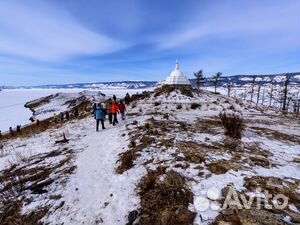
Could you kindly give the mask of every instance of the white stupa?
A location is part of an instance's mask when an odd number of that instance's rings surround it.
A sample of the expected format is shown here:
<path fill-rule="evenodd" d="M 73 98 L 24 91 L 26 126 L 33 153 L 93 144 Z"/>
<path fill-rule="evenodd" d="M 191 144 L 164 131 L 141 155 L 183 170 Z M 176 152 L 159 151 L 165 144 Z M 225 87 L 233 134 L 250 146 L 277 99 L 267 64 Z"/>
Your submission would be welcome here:
<path fill-rule="evenodd" d="M 175 68 L 166 79 L 164 83 L 164 84 L 171 85 L 186 85 L 190 86 L 191 84 L 187 77 L 183 75 L 179 68 L 179 64 L 178 60 L 176 60 L 176 64 Z"/>

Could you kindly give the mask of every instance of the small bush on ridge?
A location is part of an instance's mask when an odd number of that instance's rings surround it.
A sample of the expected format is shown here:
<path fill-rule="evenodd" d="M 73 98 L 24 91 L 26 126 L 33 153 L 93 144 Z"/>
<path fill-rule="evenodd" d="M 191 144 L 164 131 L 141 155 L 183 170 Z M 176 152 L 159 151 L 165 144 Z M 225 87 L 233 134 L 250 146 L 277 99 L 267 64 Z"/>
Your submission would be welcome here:
<path fill-rule="evenodd" d="M 224 112 L 219 114 L 219 119 L 220 117 L 221 122 L 225 129 L 225 135 L 226 135 L 233 138 L 240 139 L 242 135 L 242 132 L 244 128 L 244 121 L 242 117 L 238 115 L 234 114 L 229 114 Z"/>

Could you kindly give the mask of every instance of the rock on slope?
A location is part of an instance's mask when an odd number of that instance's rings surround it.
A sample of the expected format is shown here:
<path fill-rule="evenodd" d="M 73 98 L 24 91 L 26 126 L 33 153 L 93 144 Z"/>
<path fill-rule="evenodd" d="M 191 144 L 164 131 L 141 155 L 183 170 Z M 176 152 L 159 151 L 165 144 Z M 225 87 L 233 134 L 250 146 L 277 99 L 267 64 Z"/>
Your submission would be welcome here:
<path fill-rule="evenodd" d="M 7 218 L 11 215 L 16 219 L 27 221 L 54 224 L 138 224 L 142 225 L 159 224 L 169 225 L 188 224 L 286 224 L 299 222 L 300 198 L 299 188 L 300 180 L 299 170 L 300 128 L 299 121 L 291 116 L 284 116 L 264 107 L 257 108 L 251 103 L 210 93 L 162 87 L 153 92 L 147 92 L 133 97 L 133 101 L 128 108 L 128 118 L 115 128 L 107 125 L 107 129 L 98 133 L 94 132 L 94 118 L 85 118 L 81 120 L 74 120 L 63 125 L 26 138 L 10 140 L 4 143 L 0 163 L 0 176 L 5 188 L 1 187 L 9 198 L 3 198 L 9 207 L 1 208 L 1 224 L 9 224 Z M 228 192 L 233 189 L 241 196 L 263 196 L 263 191 L 267 190 L 274 195 L 280 193 L 289 197 L 288 205 L 285 209 L 263 208 L 257 211 L 255 203 L 250 209 L 231 207 L 220 209 Z M 243 118 L 245 126 L 241 139 L 232 138 L 226 135 L 219 117 L 220 112 L 232 113 Z M 58 145 L 53 142 L 65 130 L 69 143 Z M 208 201 L 210 207 L 203 208 Z M 262 188 L 258 194 L 256 187 Z"/>

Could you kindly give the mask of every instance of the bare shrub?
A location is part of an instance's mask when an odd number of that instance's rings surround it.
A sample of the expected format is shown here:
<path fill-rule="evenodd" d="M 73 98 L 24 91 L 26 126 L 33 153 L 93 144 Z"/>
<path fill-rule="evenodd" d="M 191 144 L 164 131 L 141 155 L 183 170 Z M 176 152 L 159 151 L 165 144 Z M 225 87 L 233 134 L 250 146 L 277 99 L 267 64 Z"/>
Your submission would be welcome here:
<path fill-rule="evenodd" d="M 133 94 L 131 97 L 131 101 L 134 102 L 136 101 L 145 99 L 150 97 L 151 92 L 145 91 L 141 92 L 143 93 L 137 94 Z"/>
<path fill-rule="evenodd" d="M 181 94 L 189 97 L 193 97 L 193 89 L 191 87 L 185 86 L 180 86 L 168 85 L 164 85 L 160 87 L 155 89 L 155 97 L 165 94 L 168 96 L 170 93 L 176 90 L 178 90 L 182 93 Z"/>
<path fill-rule="evenodd" d="M 154 106 L 158 106 L 161 105 L 161 102 L 156 102 L 155 101 Z"/>
<path fill-rule="evenodd" d="M 235 109 L 234 105 L 230 105 L 229 109 L 233 111 L 235 111 Z"/>
<path fill-rule="evenodd" d="M 0 158 L 6 156 L 7 154 L 3 145 L 0 143 Z"/>
<path fill-rule="evenodd" d="M 116 170 L 117 173 L 121 174 L 125 171 L 129 170 L 130 169 L 134 166 L 134 163 L 133 163 L 136 157 L 135 152 L 132 150 L 128 150 L 120 155 L 120 159 L 118 160 L 120 163 Z"/>
<path fill-rule="evenodd" d="M 185 182 L 185 178 L 173 170 L 165 172 L 165 168 L 160 167 L 155 171 L 149 171 L 147 175 L 142 178 L 138 186 L 139 190 L 139 194 L 141 199 L 141 207 L 139 215 L 139 224 L 148 225 L 158 224 L 169 225 L 175 225 L 192 224 L 195 218 L 196 214 L 188 209 L 189 204 L 193 202 L 193 196 Z"/>
<path fill-rule="evenodd" d="M 196 109 L 201 107 L 201 104 L 196 103 L 192 103 L 191 105 L 191 109 Z"/>
<path fill-rule="evenodd" d="M 29 162 L 32 157 L 32 152 L 28 151 L 30 152 L 17 151 L 12 155 L 11 159 L 8 160 L 9 165 L 11 166 Z"/>
<path fill-rule="evenodd" d="M 188 87 L 183 86 L 181 87 L 180 88 L 181 94 L 182 94 L 189 97 L 194 97 L 193 93 L 193 89 Z"/>
<path fill-rule="evenodd" d="M 168 94 L 174 91 L 175 89 L 176 88 L 170 85 L 164 85 L 160 87 L 155 89 L 155 95 L 154 95 L 155 97 L 159 96 L 163 94 Z"/>
<path fill-rule="evenodd" d="M 24 189 L 24 186 L 22 182 L 20 182 L 20 178 L 17 176 L 12 178 L 14 179 L 10 181 L 12 182 L 7 183 L 3 184 L 5 183 L 0 184 L 0 206 L 2 207 L 7 204 L 13 201 L 18 197 L 19 197 L 21 193 Z"/>
<path fill-rule="evenodd" d="M 136 108 L 137 104 L 136 102 L 133 102 L 131 106 L 132 108 Z"/>
<path fill-rule="evenodd" d="M 230 137 L 240 139 L 242 135 L 242 132 L 244 128 L 244 122 L 243 118 L 236 114 L 229 114 L 225 112 L 219 114 L 219 119 L 220 117 L 221 122 L 225 129 L 225 135 L 229 136 Z"/>
<path fill-rule="evenodd" d="M 178 104 L 177 104 L 176 108 L 177 110 L 182 109 L 182 104 L 180 103 Z"/>

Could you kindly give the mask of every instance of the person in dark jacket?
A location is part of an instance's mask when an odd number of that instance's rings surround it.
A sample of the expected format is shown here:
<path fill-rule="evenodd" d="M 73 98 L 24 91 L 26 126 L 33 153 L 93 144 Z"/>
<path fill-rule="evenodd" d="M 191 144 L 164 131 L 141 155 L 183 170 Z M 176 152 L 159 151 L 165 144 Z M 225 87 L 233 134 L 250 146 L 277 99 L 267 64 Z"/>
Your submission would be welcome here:
<path fill-rule="evenodd" d="M 125 103 L 127 106 L 130 102 L 130 96 L 128 92 L 125 97 Z"/>
<path fill-rule="evenodd" d="M 69 120 L 70 116 L 68 111 L 66 111 L 65 114 L 66 120 Z"/>
<path fill-rule="evenodd" d="M 79 115 L 79 110 L 76 106 L 76 108 L 74 108 L 74 117 L 78 117 Z"/>
<path fill-rule="evenodd" d="M 16 130 L 18 133 L 21 133 L 21 125 L 17 125 Z"/>
<path fill-rule="evenodd" d="M 102 129 L 107 129 L 104 126 L 105 112 L 103 108 L 102 108 L 100 104 L 99 103 L 96 107 L 96 108 L 94 112 L 94 117 L 96 120 L 96 130 L 98 133 L 99 129 L 99 124 L 101 121 Z"/>
<path fill-rule="evenodd" d="M 11 127 L 9 127 L 9 131 L 11 136 L 15 135 L 14 134 L 13 128 Z"/>
<path fill-rule="evenodd" d="M 39 127 L 40 123 L 39 119 L 37 119 L 36 122 L 36 127 Z"/>
<path fill-rule="evenodd" d="M 125 120 L 125 115 L 126 107 L 122 100 L 121 100 L 119 104 L 118 105 L 118 109 L 121 115 L 122 120 Z"/>
<path fill-rule="evenodd" d="M 64 113 L 62 112 L 60 112 L 59 116 L 62 123 L 64 119 Z"/>

